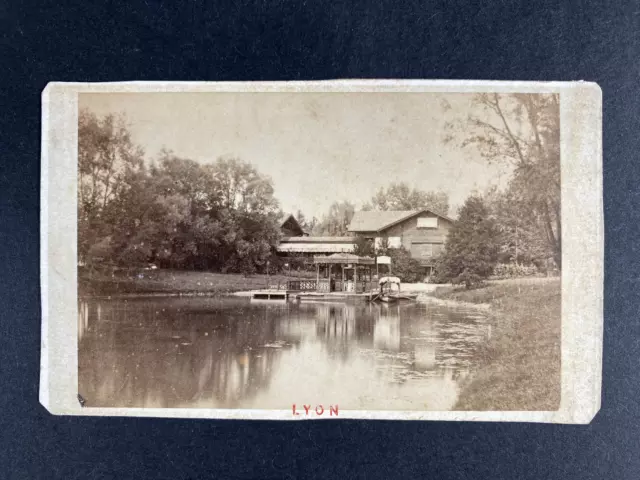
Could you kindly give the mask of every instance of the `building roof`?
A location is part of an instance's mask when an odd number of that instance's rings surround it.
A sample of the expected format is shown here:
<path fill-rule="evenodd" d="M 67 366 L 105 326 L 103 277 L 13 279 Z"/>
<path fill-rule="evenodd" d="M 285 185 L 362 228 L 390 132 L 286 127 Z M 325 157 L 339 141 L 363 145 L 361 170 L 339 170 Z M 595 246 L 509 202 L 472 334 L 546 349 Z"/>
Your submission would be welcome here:
<path fill-rule="evenodd" d="M 352 253 L 355 249 L 355 245 L 346 243 L 302 243 L 294 242 L 292 243 L 281 243 L 276 247 L 277 252 L 284 253 L 315 253 L 319 254 L 324 253 Z"/>
<path fill-rule="evenodd" d="M 417 215 L 421 213 L 427 212 L 449 221 L 453 221 L 450 218 L 428 209 L 420 209 L 418 210 L 386 211 L 359 211 L 355 213 L 349 226 L 347 231 L 356 232 L 378 232 Z"/>
<path fill-rule="evenodd" d="M 286 253 L 350 253 L 354 251 L 355 247 L 355 237 L 344 236 L 340 237 L 330 236 L 299 236 L 297 237 L 283 237 L 280 242 L 277 248 L 277 252 Z"/>
<path fill-rule="evenodd" d="M 309 236 L 305 237 L 284 237 L 281 239 L 281 243 L 325 243 L 348 244 L 352 244 L 355 242 L 355 238 L 351 236 Z"/>
<path fill-rule="evenodd" d="M 375 264 L 375 259 L 371 257 L 364 257 L 358 256 L 354 254 L 342 253 L 336 253 L 331 255 L 325 256 L 314 256 L 314 263 L 319 264 L 352 264 L 371 265 Z"/>
<path fill-rule="evenodd" d="M 289 225 L 289 228 L 291 228 L 298 232 L 301 236 L 306 234 L 293 214 L 282 214 L 278 220 L 280 228 L 288 228 L 285 226 Z"/>

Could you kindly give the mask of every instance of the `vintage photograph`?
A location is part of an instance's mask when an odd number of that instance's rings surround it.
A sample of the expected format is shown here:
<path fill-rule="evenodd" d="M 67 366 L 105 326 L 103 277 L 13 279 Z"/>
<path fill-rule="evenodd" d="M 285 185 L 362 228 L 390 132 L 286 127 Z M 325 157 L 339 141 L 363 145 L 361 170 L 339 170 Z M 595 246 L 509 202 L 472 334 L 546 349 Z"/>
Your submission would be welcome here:
<path fill-rule="evenodd" d="M 293 416 L 338 416 L 349 411 L 555 411 L 561 399 L 561 312 L 563 257 L 561 187 L 561 98 L 558 93 L 460 92 L 293 92 L 80 92 L 77 96 L 77 392 L 82 407 L 286 410 Z"/>

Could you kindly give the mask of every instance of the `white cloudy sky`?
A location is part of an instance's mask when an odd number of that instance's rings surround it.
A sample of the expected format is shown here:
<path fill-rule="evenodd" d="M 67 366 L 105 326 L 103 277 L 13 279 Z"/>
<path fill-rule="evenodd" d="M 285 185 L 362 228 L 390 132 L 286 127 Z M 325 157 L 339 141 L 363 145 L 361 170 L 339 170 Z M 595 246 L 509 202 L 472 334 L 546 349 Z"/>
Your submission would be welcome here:
<path fill-rule="evenodd" d="M 509 171 L 504 167 L 489 165 L 471 148 L 463 150 L 457 145 L 443 142 L 446 121 L 466 118 L 474 110 L 471 94 L 396 93 L 95 93 L 80 95 L 79 106 L 100 115 L 109 113 L 124 114 L 135 142 L 143 147 L 148 159 L 156 158 L 163 147 L 172 150 L 177 156 L 210 163 L 222 155 L 233 155 L 251 163 L 261 172 L 271 176 L 282 210 L 294 212 L 299 208 L 308 216 L 321 217 L 335 200 L 348 200 L 360 207 L 379 189 L 399 180 L 424 190 L 441 189 L 449 193 L 453 216 L 456 209 L 473 190 L 484 191 L 489 185 L 508 181 Z"/>

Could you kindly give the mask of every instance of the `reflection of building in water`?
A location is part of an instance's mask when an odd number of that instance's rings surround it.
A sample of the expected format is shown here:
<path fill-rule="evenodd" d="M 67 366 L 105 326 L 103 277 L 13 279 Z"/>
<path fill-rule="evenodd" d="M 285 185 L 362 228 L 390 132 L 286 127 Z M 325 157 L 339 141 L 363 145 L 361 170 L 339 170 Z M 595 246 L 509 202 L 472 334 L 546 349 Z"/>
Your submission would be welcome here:
<path fill-rule="evenodd" d="M 487 339 L 488 325 L 477 315 L 466 314 L 461 315 L 445 309 L 431 310 L 423 305 L 405 305 L 379 306 L 374 328 L 373 350 L 367 353 L 374 360 L 376 371 L 391 382 L 400 384 L 427 378 L 438 378 L 446 382 L 455 382 L 467 375 L 475 360 L 479 345 Z"/>
<path fill-rule="evenodd" d="M 338 338 L 345 340 L 351 337 L 355 336 L 355 328 L 356 314 L 354 305 L 318 303 L 314 305 L 316 317 L 316 332 L 321 336 Z"/>
<path fill-rule="evenodd" d="M 400 320 L 400 307 L 397 305 L 390 306 L 385 304 L 380 306 L 379 315 L 375 322 L 373 334 L 373 342 L 374 348 L 383 350 L 400 351 L 401 345 Z"/>
<path fill-rule="evenodd" d="M 345 303 L 318 303 L 310 304 L 314 311 L 316 338 L 326 345 L 328 354 L 346 361 L 351 354 L 358 354 L 360 347 L 372 345 L 374 323 L 373 312 L 370 305 Z"/>
<path fill-rule="evenodd" d="M 328 355 L 335 358 L 339 358 L 346 361 L 349 356 L 350 350 L 354 343 L 356 332 L 355 324 L 356 320 L 355 306 L 344 304 L 314 303 L 316 320 L 315 321 L 316 337 L 326 346 Z"/>
<path fill-rule="evenodd" d="M 242 408 L 283 383 L 282 374 L 298 368 L 298 363 L 310 365 L 331 364 L 331 368 L 317 369 L 326 377 L 311 379 L 321 389 L 335 381 L 337 371 L 375 381 L 382 385 L 403 383 L 411 392 L 415 385 L 425 389 L 454 382 L 468 371 L 480 342 L 486 337 L 486 325 L 470 315 L 457 316 L 447 310 L 429 311 L 417 304 L 398 305 L 305 303 L 295 304 L 253 305 L 243 299 L 187 298 L 154 299 L 135 300 L 93 300 L 79 303 L 78 330 L 79 344 L 79 393 L 86 398 L 88 406 L 161 407 L 192 406 L 226 408 Z M 312 360 L 300 358 L 314 351 Z M 303 391 L 307 386 L 291 387 Z"/>

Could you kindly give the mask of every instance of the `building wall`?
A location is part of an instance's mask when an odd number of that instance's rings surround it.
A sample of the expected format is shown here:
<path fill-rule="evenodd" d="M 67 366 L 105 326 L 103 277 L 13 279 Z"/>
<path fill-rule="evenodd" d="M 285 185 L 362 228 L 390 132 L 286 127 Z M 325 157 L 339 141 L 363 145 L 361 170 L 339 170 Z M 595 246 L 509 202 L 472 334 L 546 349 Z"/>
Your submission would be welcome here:
<path fill-rule="evenodd" d="M 291 237 L 302 236 L 302 235 L 299 230 L 295 229 L 287 228 L 286 226 L 282 226 L 284 227 L 281 227 L 281 234 L 286 237 Z"/>
<path fill-rule="evenodd" d="M 449 220 L 444 219 L 433 214 L 426 212 L 422 214 L 395 225 L 381 232 L 389 238 L 390 246 L 395 246 L 391 243 L 397 242 L 410 252 L 412 257 L 420 261 L 423 265 L 428 266 L 433 265 L 433 258 L 437 256 L 442 250 L 451 224 Z M 438 228 L 418 228 L 418 218 L 433 218 L 438 218 Z M 369 238 L 381 238 L 380 233 L 374 232 L 360 232 L 359 234 Z"/>

